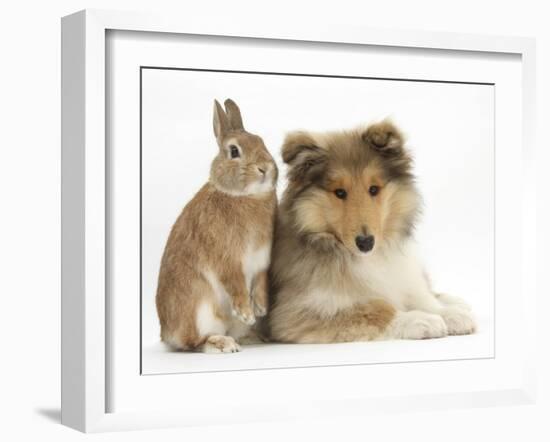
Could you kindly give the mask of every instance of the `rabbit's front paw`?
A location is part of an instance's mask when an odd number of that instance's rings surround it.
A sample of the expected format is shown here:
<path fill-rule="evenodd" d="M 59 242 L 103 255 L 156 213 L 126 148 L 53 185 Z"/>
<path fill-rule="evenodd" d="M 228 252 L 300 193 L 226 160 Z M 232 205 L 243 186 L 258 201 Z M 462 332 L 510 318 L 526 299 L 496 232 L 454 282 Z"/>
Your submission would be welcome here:
<path fill-rule="evenodd" d="M 259 300 L 255 300 L 254 303 L 254 313 L 256 317 L 264 317 L 267 313 L 267 306 L 264 304 L 257 301 Z"/>
<path fill-rule="evenodd" d="M 263 317 L 267 314 L 268 304 L 268 297 L 266 292 L 257 290 L 254 293 L 252 301 L 253 301 L 253 305 L 254 313 L 256 317 Z"/>
<path fill-rule="evenodd" d="M 253 325 L 256 321 L 254 313 L 249 303 L 244 304 L 240 304 L 233 302 L 232 315 L 240 321 L 247 325 Z"/>
<path fill-rule="evenodd" d="M 268 286 L 267 273 L 264 271 L 257 276 L 254 281 L 251 294 L 251 300 L 253 304 L 253 309 L 256 317 L 262 317 L 267 314 L 268 306 L 268 295 L 267 288 Z"/>

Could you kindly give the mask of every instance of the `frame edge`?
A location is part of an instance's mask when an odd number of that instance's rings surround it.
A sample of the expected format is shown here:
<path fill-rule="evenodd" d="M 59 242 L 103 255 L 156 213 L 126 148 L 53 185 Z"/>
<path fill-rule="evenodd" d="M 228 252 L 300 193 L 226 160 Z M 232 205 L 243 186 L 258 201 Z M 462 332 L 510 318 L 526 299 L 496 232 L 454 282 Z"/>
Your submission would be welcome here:
<path fill-rule="evenodd" d="M 62 331 L 61 420 L 62 424 L 84 432 L 93 431 L 106 415 L 106 367 L 105 266 L 106 260 L 105 223 L 105 104 L 105 25 L 86 9 L 62 18 L 62 96 L 62 183 L 61 187 L 62 199 L 62 266 Z"/>
<path fill-rule="evenodd" d="M 62 48 L 61 67 L 61 117 L 62 123 L 61 162 L 62 175 L 61 182 L 61 316 L 61 420 L 62 424 L 81 431 L 85 429 L 85 375 L 85 278 L 85 212 L 84 207 L 85 147 L 85 12 L 81 11 L 61 19 L 61 44 Z"/>

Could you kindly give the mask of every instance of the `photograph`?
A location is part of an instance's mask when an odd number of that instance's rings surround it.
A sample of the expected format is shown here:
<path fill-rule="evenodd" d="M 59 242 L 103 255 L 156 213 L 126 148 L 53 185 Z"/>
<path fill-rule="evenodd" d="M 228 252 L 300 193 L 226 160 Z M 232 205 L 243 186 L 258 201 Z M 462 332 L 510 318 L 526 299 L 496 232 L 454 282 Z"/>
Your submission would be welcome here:
<path fill-rule="evenodd" d="M 494 358 L 494 218 L 495 196 L 494 84 L 485 83 L 411 80 L 279 72 L 260 72 L 145 66 L 140 71 L 141 373 L 149 374 Z"/>

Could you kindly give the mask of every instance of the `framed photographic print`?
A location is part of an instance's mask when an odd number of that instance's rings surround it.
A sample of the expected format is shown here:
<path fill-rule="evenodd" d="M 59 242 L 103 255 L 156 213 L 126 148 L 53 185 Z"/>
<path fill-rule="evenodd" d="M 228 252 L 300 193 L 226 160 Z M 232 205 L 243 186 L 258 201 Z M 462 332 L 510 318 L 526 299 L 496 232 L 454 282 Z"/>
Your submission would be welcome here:
<path fill-rule="evenodd" d="M 534 401 L 535 203 L 527 189 L 534 179 L 534 43 L 531 39 L 313 26 L 297 28 L 253 23 L 214 25 L 190 18 L 89 10 L 62 18 L 62 423 L 85 432 L 267 420 L 310 416 L 361 415 L 369 412 L 524 403 Z"/>

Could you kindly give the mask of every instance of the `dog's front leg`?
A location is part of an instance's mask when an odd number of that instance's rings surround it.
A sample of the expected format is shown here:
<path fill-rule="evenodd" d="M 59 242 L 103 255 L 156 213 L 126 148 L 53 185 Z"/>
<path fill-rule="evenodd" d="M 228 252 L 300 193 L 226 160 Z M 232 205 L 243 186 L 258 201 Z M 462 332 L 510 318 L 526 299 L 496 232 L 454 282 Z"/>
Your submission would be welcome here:
<path fill-rule="evenodd" d="M 321 315 L 317 312 L 302 310 L 296 310 L 288 311 L 276 308 L 270 312 L 270 319 L 271 337 L 275 340 L 283 342 L 300 343 L 327 343 L 365 341 L 380 339 L 395 317 L 396 311 L 388 302 L 381 300 L 374 300 L 364 304 L 355 306 L 329 315 Z"/>
<path fill-rule="evenodd" d="M 410 299 L 408 305 L 411 310 L 419 310 L 430 313 L 440 315 L 445 322 L 449 335 L 461 335 L 474 333 L 476 329 L 476 322 L 471 310 L 467 304 L 459 298 L 453 297 L 446 295 L 437 295 L 430 290 L 426 290 L 415 293 Z"/>

